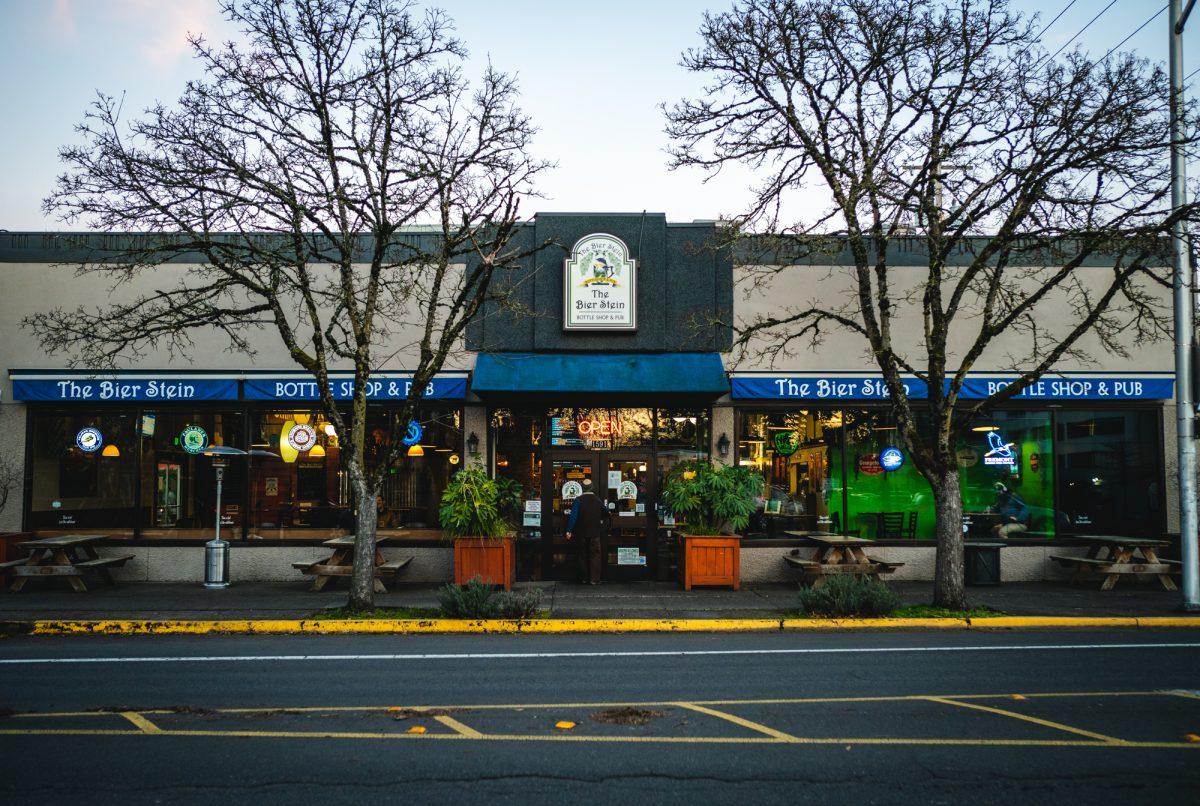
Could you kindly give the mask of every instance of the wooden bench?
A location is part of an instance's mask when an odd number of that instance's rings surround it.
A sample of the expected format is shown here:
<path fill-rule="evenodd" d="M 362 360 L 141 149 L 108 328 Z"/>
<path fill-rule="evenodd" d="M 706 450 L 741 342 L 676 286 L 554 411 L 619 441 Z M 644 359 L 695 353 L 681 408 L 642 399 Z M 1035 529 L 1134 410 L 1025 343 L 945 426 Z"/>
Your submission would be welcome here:
<path fill-rule="evenodd" d="M 868 556 L 867 559 L 880 566 L 887 569 L 887 573 L 893 572 L 900 567 L 902 567 L 906 564 L 903 562 L 888 561 L 873 557 Z"/>
<path fill-rule="evenodd" d="M 333 555 L 317 560 L 295 561 L 291 566 L 304 574 L 315 577 L 310 590 L 321 591 L 333 577 L 352 577 L 355 539 L 354 535 L 347 535 L 322 542 L 333 550 Z M 386 562 L 380 550 L 380 544 L 387 540 L 387 536 L 380 536 L 376 539 L 374 571 L 374 585 L 376 592 L 386 592 L 380 577 L 394 577 L 413 561 L 411 557 Z"/>
<path fill-rule="evenodd" d="M 1166 590 L 1174 590 L 1175 586 L 1169 576 L 1180 573 L 1182 565 L 1177 561 L 1159 559 L 1151 548 L 1140 547 L 1145 557 L 1134 557 L 1131 550 L 1119 548 L 1114 550 L 1109 557 L 1085 556 L 1050 555 L 1050 558 L 1063 567 L 1075 570 L 1071 582 L 1080 582 L 1084 580 L 1085 571 L 1092 571 L 1105 578 L 1100 590 L 1111 590 L 1121 576 L 1131 576 L 1139 574 L 1155 575 Z"/>
<path fill-rule="evenodd" d="M 298 561 L 292 563 L 292 567 L 306 574 L 311 575 L 349 576 L 353 573 L 353 565 L 329 564 L 321 559 L 316 561 Z M 376 577 L 395 575 L 411 563 L 413 558 L 409 557 L 398 560 L 391 561 L 375 566 L 374 572 Z"/>

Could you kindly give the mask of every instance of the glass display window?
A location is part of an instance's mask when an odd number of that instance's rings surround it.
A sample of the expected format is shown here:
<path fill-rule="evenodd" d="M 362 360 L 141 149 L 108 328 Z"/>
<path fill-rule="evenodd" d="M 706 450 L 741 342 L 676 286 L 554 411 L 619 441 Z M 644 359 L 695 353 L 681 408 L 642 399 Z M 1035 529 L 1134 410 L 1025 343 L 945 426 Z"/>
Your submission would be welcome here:
<path fill-rule="evenodd" d="M 205 448 L 216 445 L 246 450 L 243 412 L 179 412 L 171 410 L 142 410 L 137 428 L 141 446 L 141 513 L 140 520 L 141 534 L 146 537 L 210 539 L 215 533 L 216 479 L 211 458 L 203 455 Z M 244 496 L 246 467 L 244 458 L 226 462 L 222 498 L 222 528 L 232 528 L 239 537 L 245 516 Z"/>
<path fill-rule="evenodd" d="M 959 441 L 956 452 L 966 531 L 972 538 L 1054 537 L 1064 523 L 1055 506 L 1055 476 L 1050 411 L 1006 410 L 996 411 L 978 418 L 966 436 Z"/>
<path fill-rule="evenodd" d="M 46 533 L 102 532 L 114 536 L 132 536 L 135 519 L 135 500 L 138 469 L 138 443 L 136 433 L 136 412 L 132 410 L 110 410 L 102 413 L 36 413 L 31 416 L 32 426 L 29 474 L 30 486 L 30 524 L 33 529 Z"/>

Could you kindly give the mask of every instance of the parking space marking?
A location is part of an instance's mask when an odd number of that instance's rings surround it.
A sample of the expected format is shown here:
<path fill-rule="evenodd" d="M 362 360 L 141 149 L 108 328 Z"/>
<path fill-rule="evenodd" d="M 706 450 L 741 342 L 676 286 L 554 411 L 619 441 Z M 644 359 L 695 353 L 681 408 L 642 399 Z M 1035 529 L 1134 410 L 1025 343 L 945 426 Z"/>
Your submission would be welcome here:
<path fill-rule="evenodd" d="M 784 742 L 797 742 L 796 737 L 761 724 L 726 712 L 713 709 L 690 702 L 677 702 L 673 705 L 699 713 L 715 717 L 766 735 Z"/>
<path fill-rule="evenodd" d="M 484 734 L 470 727 L 447 715 L 436 715 L 434 719 L 464 737 L 474 739 L 483 738 Z"/>
<path fill-rule="evenodd" d="M 1162 749 L 1200 749 L 1200 743 L 1180 741 L 1130 741 L 980 702 L 988 700 L 1014 698 L 1012 693 L 959 695 L 917 695 L 760 699 L 524 704 L 519 703 L 445 706 L 418 705 L 405 708 L 448 728 L 450 732 L 416 734 L 371 730 L 283 730 L 164 727 L 150 718 L 156 715 L 172 715 L 199 720 L 211 716 L 262 714 L 264 718 L 281 711 L 290 714 L 367 715 L 402 709 L 398 706 L 320 706 L 289 708 L 147 709 L 130 708 L 64 712 L 12 713 L 0 722 L 0 736 L 165 736 L 180 737 L 359 740 L 416 739 L 488 741 L 769 745 L 866 745 L 887 746 L 1068 747 Z M 818 703 L 895 703 L 916 701 L 934 703 L 984 712 L 1045 727 L 1072 735 L 1061 739 L 919 738 L 869 736 L 847 737 L 812 737 L 796 736 L 713 706 L 760 705 L 798 705 Z M 754 736 L 598 735 L 559 733 L 483 733 L 444 711 L 515 711 L 539 709 L 576 709 L 657 706 L 682 709 L 754 731 Z M 1065 698 L 1180 697 L 1200 699 L 1194 692 L 1179 690 L 1158 691 L 1037 693 L 1015 695 L 1025 698 Z M 136 729 L 36 728 L 37 720 L 58 721 L 67 716 L 82 718 L 121 718 Z M 36 723 L 25 728 L 9 728 L 13 720 Z"/>
<path fill-rule="evenodd" d="M 160 728 L 140 713 L 133 711 L 124 711 L 119 714 L 126 719 L 144 733 L 155 734 L 163 732 Z"/>
<path fill-rule="evenodd" d="M 926 697 L 928 701 L 981 711 L 1011 718 L 1034 724 L 1087 737 L 1110 744 L 1128 744 L 1124 740 L 1056 722 L 1003 709 L 969 702 L 963 702 L 948 698 L 940 697 Z"/>

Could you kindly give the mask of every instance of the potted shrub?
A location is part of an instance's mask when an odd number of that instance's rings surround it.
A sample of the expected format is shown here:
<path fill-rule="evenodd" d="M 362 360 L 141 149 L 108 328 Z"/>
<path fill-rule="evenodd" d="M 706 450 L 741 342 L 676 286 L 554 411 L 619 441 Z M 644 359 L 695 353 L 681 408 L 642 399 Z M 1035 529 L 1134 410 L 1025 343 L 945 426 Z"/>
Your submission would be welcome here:
<path fill-rule="evenodd" d="M 485 583 L 503 586 L 506 591 L 511 589 L 515 571 L 514 528 L 504 515 L 513 510 L 520 495 L 520 486 L 509 481 L 490 479 L 482 465 L 477 463 L 457 471 L 442 494 L 439 512 L 441 526 L 447 536 L 453 539 L 455 583 L 462 586 L 477 576 Z"/>
<path fill-rule="evenodd" d="M 740 531 L 746 527 L 756 507 L 756 500 L 762 489 L 763 479 L 746 468 L 717 465 L 705 460 L 682 462 L 671 470 L 663 490 L 664 503 L 681 525 L 680 530 L 682 549 L 680 560 L 681 582 L 688 591 L 695 585 L 729 585 L 736 591 L 740 586 Z"/>

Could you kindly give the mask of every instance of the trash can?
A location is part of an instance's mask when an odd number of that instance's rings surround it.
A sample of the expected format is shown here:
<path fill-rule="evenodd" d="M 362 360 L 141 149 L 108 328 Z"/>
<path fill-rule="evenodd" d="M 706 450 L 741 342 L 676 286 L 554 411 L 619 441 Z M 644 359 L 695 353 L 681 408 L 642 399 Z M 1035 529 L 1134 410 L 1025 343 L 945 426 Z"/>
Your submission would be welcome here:
<path fill-rule="evenodd" d="M 969 586 L 993 586 L 1001 584 L 1000 550 L 1007 544 L 998 542 L 965 541 L 964 545 L 965 553 L 964 560 L 965 584 Z"/>

